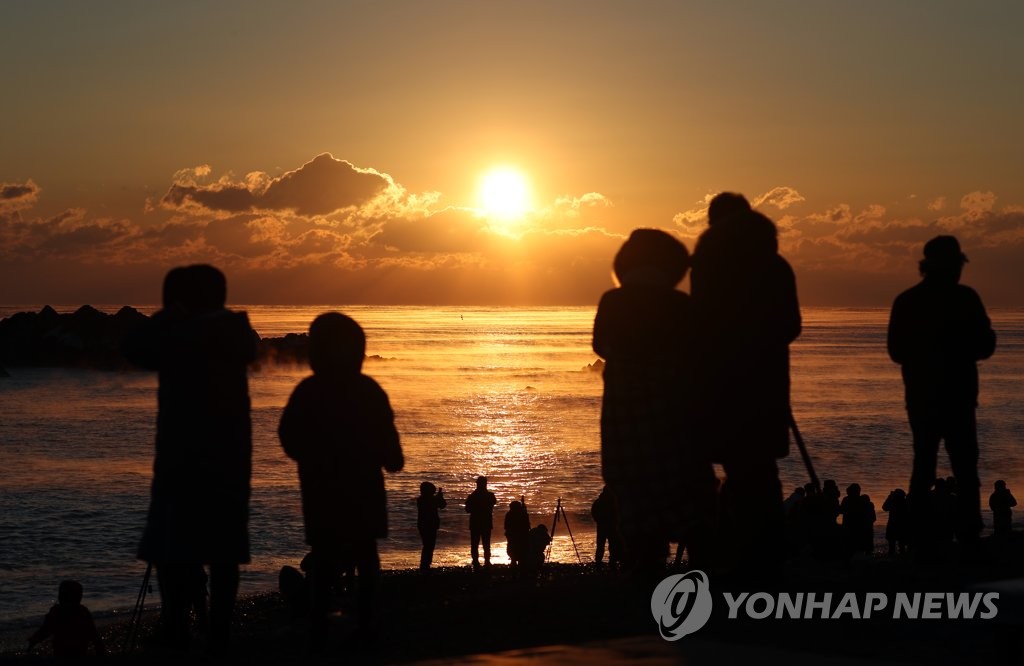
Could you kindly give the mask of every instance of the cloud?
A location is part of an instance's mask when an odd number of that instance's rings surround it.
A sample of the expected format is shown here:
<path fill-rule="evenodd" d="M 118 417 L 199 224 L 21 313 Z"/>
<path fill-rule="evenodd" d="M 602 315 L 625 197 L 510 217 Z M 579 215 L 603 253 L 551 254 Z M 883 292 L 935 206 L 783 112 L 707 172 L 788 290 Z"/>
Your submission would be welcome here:
<path fill-rule="evenodd" d="M 794 205 L 806 201 L 805 197 L 799 193 L 796 189 L 788 186 L 780 186 L 772 189 L 753 200 L 752 204 L 755 208 L 765 205 L 770 205 L 779 210 L 784 210 Z"/>
<path fill-rule="evenodd" d="M 979 191 L 973 191 L 963 196 L 960 202 L 960 208 L 965 211 L 966 219 L 973 220 L 979 219 L 991 212 L 994 208 L 996 200 L 995 194 L 990 191 L 985 192 Z"/>
<path fill-rule="evenodd" d="M 166 209 L 229 214 L 258 211 L 291 211 L 299 215 L 310 216 L 325 215 L 365 205 L 395 186 L 391 177 L 372 169 L 359 168 L 347 161 L 336 159 L 328 153 L 323 153 L 300 167 L 274 179 L 262 172 L 251 172 L 240 182 L 234 182 L 228 177 L 206 186 L 198 182 L 210 174 L 211 168 L 206 165 L 178 171 L 175 181 L 159 203 Z"/>
<path fill-rule="evenodd" d="M 620 219 L 624 211 L 601 193 L 566 194 L 540 207 L 510 228 L 495 226 L 472 207 L 442 206 L 440 192 L 409 192 L 389 175 L 323 154 L 277 178 L 260 171 L 215 178 L 208 164 L 177 171 L 160 204 L 131 219 L 95 215 L 81 207 L 42 217 L 31 214 L 43 191 L 33 182 L 0 185 L 0 298 L 9 302 L 40 300 L 78 301 L 87 284 L 109 290 L 91 300 L 118 300 L 121 293 L 154 300 L 162 273 L 172 266 L 202 261 L 217 264 L 230 276 L 235 302 L 464 303 L 593 303 L 610 284 L 610 263 L 630 228 Z M 918 196 L 877 203 L 817 202 L 791 187 L 778 185 L 750 199 L 772 214 L 780 229 L 780 250 L 795 268 L 804 304 L 886 305 L 897 292 L 917 280 L 916 267 L 924 241 L 939 233 L 957 234 L 970 258 L 970 284 L 1011 304 L 1024 301 L 1018 285 L 1024 282 L 1024 204 L 1003 205 L 992 191 L 980 190 L 929 202 Z M 673 218 L 672 230 L 690 246 L 705 227 L 710 194 Z M 45 271 L 76 275 L 62 284 Z M 957 207 L 945 206 L 944 201 L 960 201 Z"/>
<path fill-rule="evenodd" d="M 35 203 L 41 189 L 30 179 L 24 183 L 0 183 L 0 211 L 30 207 Z"/>
<path fill-rule="evenodd" d="M 927 208 L 930 211 L 936 212 L 940 211 L 944 209 L 946 204 L 946 198 L 943 196 L 939 196 L 928 203 Z"/>
<path fill-rule="evenodd" d="M 681 235 L 689 239 L 696 239 L 707 225 L 707 213 L 710 202 L 719 192 L 706 194 L 693 208 L 674 214 L 673 223 Z M 787 186 L 776 186 L 758 196 L 748 199 L 754 208 L 769 206 L 781 211 L 806 201 L 805 197 L 793 187 Z"/>

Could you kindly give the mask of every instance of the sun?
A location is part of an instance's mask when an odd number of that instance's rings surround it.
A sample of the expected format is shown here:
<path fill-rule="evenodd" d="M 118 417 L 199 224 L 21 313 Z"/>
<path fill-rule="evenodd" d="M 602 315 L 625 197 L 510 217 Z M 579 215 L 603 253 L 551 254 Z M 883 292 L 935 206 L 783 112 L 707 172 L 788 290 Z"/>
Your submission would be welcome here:
<path fill-rule="evenodd" d="M 512 167 L 496 167 L 483 174 L 479 183 L 478 198 L 484 212 L 488 217 L 503 222 L 518 220 L 531 210 L 532 203 L 529 182 L 522 172 Z"/>

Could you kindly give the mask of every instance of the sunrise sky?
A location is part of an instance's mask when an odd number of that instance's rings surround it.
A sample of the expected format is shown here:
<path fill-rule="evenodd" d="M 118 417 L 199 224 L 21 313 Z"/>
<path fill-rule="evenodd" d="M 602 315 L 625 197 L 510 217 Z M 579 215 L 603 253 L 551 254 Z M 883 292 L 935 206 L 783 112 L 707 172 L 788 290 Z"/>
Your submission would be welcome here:
<path fill-rule="evenodd" d="M 143 304 L 158 301 L 161 276 L 173 265 L 203 261 L 225 269 L 233 303 L 589 304 L 610 284 L 610 259 L 630 229 L 640 225 L 674 230 L 690 248 L 705 224 L 706 199 L 722 189 L 742 192 L 780 225 L 782 251 L 794 267 L 803 304 L 887 306 L 897 292 L 914 282 L 923 241 L 939 233 L 957 234 L 971 260 L 964 277 L 992 307 L 1024 304 L 1024 2 L 871 1 L 627 2 L 11 2 L 3 4 L 0 38 L 0 304 Z M 500 166 L 505 176 L 487 181 L 485 175 Z"/>

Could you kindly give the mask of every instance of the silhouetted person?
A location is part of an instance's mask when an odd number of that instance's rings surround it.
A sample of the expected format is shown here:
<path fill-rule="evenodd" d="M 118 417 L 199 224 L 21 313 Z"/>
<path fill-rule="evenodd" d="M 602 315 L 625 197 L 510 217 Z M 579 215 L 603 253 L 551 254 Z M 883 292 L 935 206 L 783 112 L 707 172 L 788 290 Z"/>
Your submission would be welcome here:
<path fill-rule="evenodd" d="M 785 526 L 786 556 L 795 556 L 799 554 L 805 537 L 804 520 L 804 511 L 806 507 L 807 491 L 803 486 L 797 486 L 783 502 L 783 507 Z"/>
<path fill-rule="evenodd" d="M 809 483 L 805 486 L 805 498 L 801 512 L 806 536 L 806 541 L 812 555 L 819 560 L 832 560 L 842 555 L 842 538 L 841 529 L 837 522 L 840 510 L 840 492 L 834 479 L 825 479 L 820 489 Z"/>
<path fill-rule="evenodd" d="M 541 568 L 545 560 L 546 549 L 552 540 L 549 534 L 548 529 L 545 524 L 539 524 L 530 529 L 526 546 L 526 550 L 521 565 L 524 571 L 530 574 L 536 574 Z"/>
<path fill-rule="evenodd" d="M 611 491 L 605 485 L 596 500 L 592 503 L 591 514 L 596 526 L 596 538 L 595 563 L 598 567 L 602 566 L 607 543 L 609 567 L 616 568 L 622 561 L 622 549 L 617 502 Z"/>
<path fill-rule="evenodd" d="M 724 192 L 713 199 L 709 208 L 709 226 L 697 241 L 691 275 L 691 291 L 698 328 L 696 377 L 699 390 L 694 393 L 693 410 L 699 417 L 700 435 L 704 449 L 723 466 L 726 478 L 721 489 L 721 522 L 726 555 L 748 570 L 773 570 L 783 554 L 784 520 L 777 460 L 789 454 L 790 404 L 789 346 L 801 333 L 801 319 L 794 272 L 778 252 L 777 232 L 773 221 L 753 210 L 741 195 Z"/>
<path fill-rule="evenodd" d="M 664 567 L 671 541 L 684 539 L 690 548 L 692 562 L 707 556 L 715 500 L 715 476 L 709 459 L 693 446 L 689 420 L 683 411 L 692 388 L 693 313 L 689 296 L 675 288 L 689 269 L 689 254 L 684 245 L 668 233 L 655 229 L 635 229 L 614 257 L 613 272 L 619 286 L 602 295 L 594 322 L 593 349 L 605 361 L 601 422 L 602 476 L 617 502 L 620 528 L 629 562 L 644 576 L 654 576 Z"/>
<path fill-rule="evenodd" d="M 531 526 L 528 512 L 524 504 L 519 501 L 512 501 L 504 518 L 504 532 L 507 543 L 507 551 L 512 567 L 520 564 L 526 555 L 529 533 Z"/>
<path fill-rule="evenodd" d="M 905 401 L 913 437 L 914 460 L 909 493 L 912 517 L 918 532 L 925 521 L 922 503 L 935 476 L 939 443 L 944 442 L 957 488 L 956 530 L 958 539 L 964 542 L 975 542 L 983 525 L 980 512 L 980 483 L 977 471 L 978 449 L 976 418 L 978 387 L 977 361 L 990 357 L 995 349 L 996 337 L 980 297 L 974 290 L 959 283 L 966 258 L 954 236 L 937 236 L 924 245 L 924 258 L 919 265 L 922 281 L 899 295 L 893 303 L 889 324 L 887 345 L 890 358 L 901 366 L 905 389 Z"/>
<path fill-rule="evenodd" d="M 309 361 L 313 374 L 297 384 L 282 414 L 278 432 L 284 452 L 298 463 L 306 541 L 311 548 L 310 584 L 312 593 L 311 638 L 315 651 L 326 645 L 332 586 L 339 572 L 351 561 L 358 573 L 356 588 L 356 613 L 360 632 L 368 632 L 374 592 L 381 572 L 376 540 L 388 535 L 386 492 L 382 469 L 398 473 L 405 463 L 388 396 L 376 381 L 361 372 L 367 343 L 362 328 L 348 316 L 334 311 L 320 315 L 311 324 L 309 334 Z"/>
<path fill-rule="evenodd" d="M 898 555 L 906 551 L 910 533 L 910 524 L 909 507 L 905 490 L 898 488 L 891 491 L 882 506 L 883 510 L 889 514 L 886 527 L 886 539 L 888 543 L 888 553 L 890 557 Z"/>
<path fill-rule="evenodd" d="M 51 637 L 53 638 L 53 654 L 56 659 L 80 659 L 88 656 L 88 646 L 92 645 L 97 656 L 105 656 L 107 652 L 89 610 L 81 602 L 83 595 L 83 588 L 77 581 L 67 580 L 61 582 L 58 589 L 58 604 L 53 606 L 45 617 L 42 625 L 28 640 L 28 649 L 32 650 L 37 644 Z"/>
<path fill-rule="evenodd" d="M 443 493 L 443 489 L 437 489 L 431 482 L 423 482 L 420 486 L 420 494 L 417 498 L 417 527 L 422 543 L 420 566 L 421 571 L 429 571 L 431 564 L 440 525 L 440 518 L 439 511 L 447 506 Z"/>
<path fill-rule="evenodd" d="M 994 492 L 990 495 L 989 504 L 993 517 L 993 527 L 996 535 L 1004 536 L 1011 532 L 1012 514 L 1012 507 L 1017 506 L 1017 501 L 1007 487 L 1005 481 L 1001 480 L 997 480 L 994 485 Z"/>
<path fill-rule="evenodd" d="M 302 617 L 308 612 L 310 603 L 310 593 L 309 582 L 300 570 L 290 565 L 283 565 L 279 571 L 278 582 L 279 593 L 291 612 L 292 618 Z"/>
<path fill-rule="evenodd" d="M 490 539 L 493 526 L 493 510 L 497 503 L 494 493 L 487 490 L 487 477 L 479 476 L 476 482 L 476 489 L 465 500 L 465 510 L 469 515 L 472 560 L 474 568 L 479 568 L 479 550 L 482 543 L 485 565 L 490 566 Z"/>
<path fill-rule="evenodd" d="M 249 562 L 248 514 L 251 468 L 251 426 L 246 366 L 255 358 L 257 337 L 244 313 L 225 309 L 226 279 L 219 270 L 207 264 L 173 268 L 164 279 L 162 307 L 126 341 L 123 352 L 135 364 L 158 371 L 158 409 L 155 456 L 150 504 L 138 557 L 156 566 L 161 598 L 161 621 L 164 640 L 169 647 L 184 649 L 189 641 L 188 613 L 196 600 L 198 567 L 210 566 L 210 651 L 216 653 L 225 649 L 238 588 L 239 564 Z"/>

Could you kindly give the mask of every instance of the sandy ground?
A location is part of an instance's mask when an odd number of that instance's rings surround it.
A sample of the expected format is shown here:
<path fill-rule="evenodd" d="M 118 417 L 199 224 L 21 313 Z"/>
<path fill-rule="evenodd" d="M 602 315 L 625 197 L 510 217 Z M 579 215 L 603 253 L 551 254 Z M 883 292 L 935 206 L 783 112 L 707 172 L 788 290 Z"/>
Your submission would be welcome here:
<path fill-rule="evenodd" d="M 188 653 L 171 653 L 151 645 L 157 614 L 148 612 L 141 628 L 141 647 L 125 650 L 127 625 L 123 619 L 106 623 L 101 629 L 111 654 L 106 663 L 123 664 L 231 663 L 248 664 L 386 664 L 395 663 L 516 665 L 526 663 L 575 665 L 756 663 L 798 665 L 905 663 L 950 664 L 1018 663 L 1019 627 L 1024 621 L 1024 583 L 998 583 L 1024 577 L 1024 546 L 1019 539 L 996 549 L 990 545 L 980 558 L 966 561 L 954 554 L 937 562 L 881 559 L 825 564 L 802 562 L 775 574 L 754 579 L 710 575 L 714 592 L 764 590 L 847 593 L 960 591 L 1003 584 L 998 620 L 857 620 L 727 619 L 725 609 L 717 606 L 710 622 L 696 634 L 671 643 L 661 639 L 650 611 L 650 586 L 641 589 L 631 577 L 576 565 L 549 565 L 537 579 L 524 579 L 502 565 L 477 573 L 468 568 L 437 569 L 426 576 L 414 571 L 385 572 L 380 586 L 374 635 L 370 641 L 357 640 L 346 599 L 332 620 L 331 641 L 325 653 L 309 654 L 306 619 L 293 615 L 277 593 L 245 597 L 239 602 L 230 655 L 215 659 L 205 656 L 203 638 L 198 635 Z M 47 663 L 46 644 L 31 655 L 18 652 L 31 630 L 9 633 L 0 644 L 0 662 L 14 664 Z"/>

